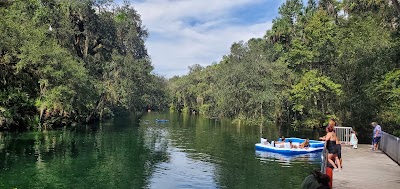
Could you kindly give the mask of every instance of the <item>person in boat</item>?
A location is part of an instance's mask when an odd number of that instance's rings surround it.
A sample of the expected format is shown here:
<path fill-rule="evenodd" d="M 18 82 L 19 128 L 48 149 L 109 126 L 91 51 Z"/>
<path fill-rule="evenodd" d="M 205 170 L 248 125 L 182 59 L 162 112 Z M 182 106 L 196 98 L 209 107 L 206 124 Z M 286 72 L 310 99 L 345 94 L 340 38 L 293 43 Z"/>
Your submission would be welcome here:
<path fill-rule="evenodd" d="M 341 171 L 341 163 L 338 156 L 338 149 L 336 146 L 337 141 L 337 137 L 335 132 L 333 132 L 333 128 L 328 126 L 326 129 L 327 133 L 326 137 L 325 135 L 326 147 L 328 151 L 328 162 L 334 167 L 334 171 Z M 337 165 L 336 167 L 335 161 L 336 161 Z"/>
<path fill-rule="evenodd" d="M 303 149 L 304 148 L 309 148 L 310 146 L 308 137 L 306 140 L 299 145 L 299 148 Z"/>
<path fill-rule="evenodd" d="M 268 138 L 263 137 L 265 138 L 261 138 L 261 144 L 268 145 L 269 147 L 270 144 L 267 139 Z"/>
<path fill-rule="evenodd" d="M 283 135 L 281 138 L 281 141 L 277 141 L 274 143 L 279 144 L 284 144 L 286 141 L 285 137 Z"/>
<path fill-rule="evenodd" d="M 282 136 L 281 139 L 281 141 L 273 141 L 273 146 L 276 147 L 283 147 L 286 142 L 286 140 L 284 136 Z M 279 146 L 276 146 L 277 145 Z"/>
<path fill-rule="evenodd" d="M 294 149 L 298 148 L 298 146 L 293 144 L 292 145 L 292 140 L 289 140 L 289 144 L 291 149 L 296 148 Z"/>

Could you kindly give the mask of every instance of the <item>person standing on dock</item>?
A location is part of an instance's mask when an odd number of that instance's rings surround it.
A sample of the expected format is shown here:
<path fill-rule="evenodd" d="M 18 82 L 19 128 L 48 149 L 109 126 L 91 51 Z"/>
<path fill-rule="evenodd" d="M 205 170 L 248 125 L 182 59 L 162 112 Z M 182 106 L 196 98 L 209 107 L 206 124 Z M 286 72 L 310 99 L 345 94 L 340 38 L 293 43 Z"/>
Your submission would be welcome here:
<path fill-rule="evenodd" d="M 331 117 L 328 123 L 328 127 L 332 127 L 334 129 L 337 124 L 335 118 L 332 117 L 332 119 Z"/>
<path fill-rule="evenodd" d="M 319 139 L 324 139 L 326 142 L 326 147 L 328 151 L 328 162 L 334 167 L 334 171 L 341 171 L 342 168 L 340 158 L 339 160 L 338 153 L 337 142 L 337 138 L 336 134 L 333 129 L 333 128 L 328 126 L 326 129 L 327 133 L 325 137 Z M 335 165 L 337 164 L 337 166 Z M 335 163 L 336 161 L 336 164 Z"/>
<path fill-rule="evenodd" d="M 373 149 L 374 151 L 378 149 L 378 147 L 381 137 L 381 131 L 382 133 L 381 127 L 377 122 L 373 122 L 370 124 L 374 127 L 373 134 Z"/>
<path fill-rule="evenodd" d="M 353 130 L 351 131 L 352 135 L 351 133 L 350 144 L 351 144 L 353 149 L 357 149 L 358 141 L 357 134 L 356 136 L 356 131 Z"/>
<path fill-rule="evenodd" d="M 341 148 L 341 144 L 338 138 L 336 136 L 336 144 L 335 146 L 338 158 L 340 162 L 341 167 L 343 165 L 342 163 Z M 332 116 L 329 120 L 328 125 L 327 127 L 331 127 L 333 130 L 333 132 L 335 132 L 335 128 L 337 125 L 336 119 L 333 117 Z"/>

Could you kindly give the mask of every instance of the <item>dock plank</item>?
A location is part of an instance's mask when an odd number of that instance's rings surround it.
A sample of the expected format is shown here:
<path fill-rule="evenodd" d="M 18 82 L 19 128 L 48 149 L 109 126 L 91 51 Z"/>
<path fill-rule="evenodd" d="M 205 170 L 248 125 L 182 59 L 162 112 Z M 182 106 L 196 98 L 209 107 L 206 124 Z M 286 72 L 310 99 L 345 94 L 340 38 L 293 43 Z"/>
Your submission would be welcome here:
<path fill-rule="evenodd" d="M 400 188 L 400 166 L 387 156 L 387 155 L 380 151 L 371 151 L 371 145 L 367 145 L 358 145 L 358 149 L 353 149 L 349 146 L 343 146 L 342 148 L 343 168 L 342 172 L 333 172 L 333 188 L 342 189 L 365 188 L 363 189 L 374 188 Z"/>

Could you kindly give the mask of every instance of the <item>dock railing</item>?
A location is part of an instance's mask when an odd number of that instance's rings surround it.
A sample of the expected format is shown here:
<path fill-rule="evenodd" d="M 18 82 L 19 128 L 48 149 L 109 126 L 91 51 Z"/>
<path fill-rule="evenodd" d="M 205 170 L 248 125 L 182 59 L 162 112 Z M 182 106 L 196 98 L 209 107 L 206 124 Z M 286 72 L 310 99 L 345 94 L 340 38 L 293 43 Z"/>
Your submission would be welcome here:
<path fill-rule="evenodd" d="M 394 136 L 389 134 L 385 132 L 382 132 L 381 139 L 379 143 L 379 149 L 386 154 L 397 163 L 400 164 L 400 141 L 399 137 Z"/>
<path fill-rule="evenodd" d="M 351 133 L 352 129 L 353 131 L 352 127 L 335 127 L 335 131 L 336 135 L 337 136 L 339 141 L 340 141 L 340 143 L 348 144 L 350 143 Z"/>
<path fill-rule="evenodd" d="M 330 189 L 332 189 L 333 179 L 332 169 L 329 167 L 328 166 L 328 151 L 326 147 L 326 143 L 325 142 L 324 148 L 321 155 L 322 162 L 321 165 L 321 173 L 328 175 L 330 179 L 329 186 Z"/>
<path fill-rule="evenodd" d="M 326 144 L 325 143 L 324 148 L 321 154 L 322 163 L 321 164 L 321 173 L 322 173 L 326 174 L 326 170 L 328 162 L 327 160 L 328 154 L 328 152 L 326 148 Z"/>

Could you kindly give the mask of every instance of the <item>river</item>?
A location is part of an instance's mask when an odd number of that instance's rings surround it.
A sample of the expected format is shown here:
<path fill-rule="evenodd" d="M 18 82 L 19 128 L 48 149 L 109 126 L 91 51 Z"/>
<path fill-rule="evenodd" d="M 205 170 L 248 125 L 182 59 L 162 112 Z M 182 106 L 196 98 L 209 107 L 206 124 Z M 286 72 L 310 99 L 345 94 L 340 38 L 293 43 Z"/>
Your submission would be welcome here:
<path fill-rule="evenodd" d="M 157 189 L 192 188 L 263 188 L 299 188 L 304 178 L 314 169 L 319 169 L 320 165 L 319 155 L 297 157 L 292 159 L 275 154 L 255 151 L 254 144 L 260 141 L 260 128 L 255 127 L 232 125 L 230 120 L 214 120 L 201 117 L 166 112 L 162 113 L 153 112 L 144 114 L 140 119 L 129 117 L 119 117 L 97 125 L 87 126 L 78 126 L 74 129 L 41 132 L 9 133 L 0 133 L 0 188 L 102 188 L 106 189 L 115 188 L 153 188 Z M 274 139 L 279 135 L 276 127 L 263 128 L 266 136 Z M 167 123 L 156 123 L 155 119 L 169 119 Z"/>

